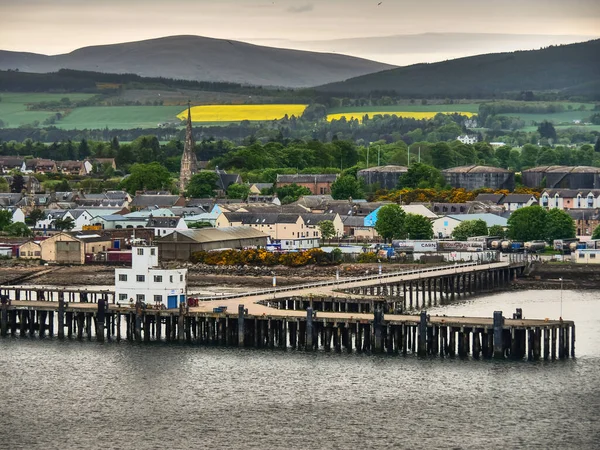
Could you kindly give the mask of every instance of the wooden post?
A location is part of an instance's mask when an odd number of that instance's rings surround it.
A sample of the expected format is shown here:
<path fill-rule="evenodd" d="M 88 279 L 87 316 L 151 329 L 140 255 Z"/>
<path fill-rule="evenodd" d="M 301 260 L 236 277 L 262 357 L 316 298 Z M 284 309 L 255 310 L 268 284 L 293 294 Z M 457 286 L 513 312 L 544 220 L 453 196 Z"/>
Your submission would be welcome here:
<path fill-rule="evenodd" d="M 245 331 L 244 326 L 245 312 L 245 308 L 243 304 L 239 304 L 238 307 L 238 346 L 240 347 L 244 347 L 245 341 Z"/>
<path fill-rule="evenodd" d="M 3 337 L 7 336 L 8 332 L 8 298 L 3 297 L 2 299 L 1 308 L 1 328 L 0 326 L 1 332 L 1 336 Z"/>
<path fill-rule="evenodd" d="M 382 352 L 382 332 L 383 312 L 381 308 L 377 307 L 374 312 L 373 329 L 374 327 L 374 346 L 376 352 Z M 412 299 L 412 294 L 411 297 Z"/>
<path fill-rule="evenodd" d="M 504 324 L 504 318 L 501 311 L 494 311 L 493 322 L 494 327 L 493 342 L 493 354 L 494 358 L 504 358 L 503 332 Z"/>
<path fill-rule="evenodd" d="M 426 348 L 427 326 L 427 315 L 426 311 L 422 311 L 420 315 L 420 320 L 418 328 L 419 329 L 418 348 L 417 352 L 418 356 L 426 356 Z"/>
<path fill-rule="evenodd" d="M 575 334 L 575 325 L 573 322 L 573 324 L 571 327 L 571 357 L 574 358 L 575 356 L 575 339 L 576 341 Z"/>
<path fill-rule="evenodd" d="M 96 327 L 96 334 L 98 342 L 103 342 L 105 337 L 104 333 L 105 321 L 105 312 L 107 304 L 105 299 L 100 299 L 97 304 Z"/>
<path fill-rule="evenodd" d="M 65 311 L 64 292 L 60 291 L 58 295 L 58 335 L 59 339 L 64 339 L 64 331 Z"/>
<path fill-rule="evenodd" d="M 548 328 L 544 328 L 543 331 L 543 348 L 544 360 L 549 360 L 550 355 L 550 351 L 549 336 L 550 333 Z"/>
<path fill-rule="evenodd" d="M 557 331 L 555 326 L 553 326 L 551 330 L 551 356 L 552 360 L 556 360 L 556 348 L 557 344 L 556 339 Z"/>
<path fill-rule="evenodd" d="M 313 311 L 312 307 L 308 307 L 307 309 L 306 324 L 306 350 L 312 350 L 313 348 Z"/>

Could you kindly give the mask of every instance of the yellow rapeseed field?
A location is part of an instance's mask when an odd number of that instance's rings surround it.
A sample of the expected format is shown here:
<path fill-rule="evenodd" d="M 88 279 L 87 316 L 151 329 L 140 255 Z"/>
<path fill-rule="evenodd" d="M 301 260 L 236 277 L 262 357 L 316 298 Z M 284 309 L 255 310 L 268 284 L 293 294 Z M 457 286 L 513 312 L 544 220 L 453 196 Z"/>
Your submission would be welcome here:
<path fill-rule="evenodd" d="M 287 114 L 289 118 L 293 115 L 299 118 L 303 113 L 308 105 L 292 104 L 255 104 L 251 105 L 215 105 L 195 106 L 191 108 L 192 122 L 237 122 L 245 120 L 254 121 L 266 121 L 282 119 Z M 187 109 L 176 116 L 182 120 L 187 119 Z"/>
<path fill-rule="evenodd" d="M 356 119 L 362 121 L 362 118 L 367 114 L 369 118 L 373 118 L 376 115 L 395 115 L 399 117 L 419 119 L 417 120 L 426 119 L 433 119 L 438 112 L 419 112 L 391 111 L 379 112 L 373 111 L 375 112 L 352 112 L 331 114 L 327 115 L 327 121 L 331 122 L 333 120 L 339 120 L 344 116 L 347 120 Z M 454 112 L 440 112 L 443 114 L 458 114 L 469 117 L 475 114 L 471 112 L 463 112 L 458 111 Z"/>

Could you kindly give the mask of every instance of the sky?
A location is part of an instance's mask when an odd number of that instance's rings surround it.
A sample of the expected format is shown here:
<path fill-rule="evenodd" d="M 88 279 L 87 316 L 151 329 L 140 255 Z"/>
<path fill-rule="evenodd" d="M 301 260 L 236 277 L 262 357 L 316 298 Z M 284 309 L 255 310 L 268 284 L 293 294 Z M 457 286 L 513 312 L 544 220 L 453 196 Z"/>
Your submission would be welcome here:
<path fill-rule="evenodd" d="M 394 64 L 442 59 L 479 53 L 504 49 L 535 48 L 550 44 L 574 42 L 600 36 L 600 0 L 433 0 L 419 1 L 397 0 L 272 0 L 41 0 L 0 0 L 0 49 L 48 54 L 65 53 L 84 46 L 107 44 L 185 34 L 239 40 L 262 45 L 351 54 Z M 375 39 L 388 36 L 421 34 L 424 33 L 493 33 L 503 35 L 527 35 L 505 41 L 498 36 L 490 42 L 473 37 L 454 42 L 445 35 L 422 40 L 424 49 L 412 50 L 412 42 Z"/>

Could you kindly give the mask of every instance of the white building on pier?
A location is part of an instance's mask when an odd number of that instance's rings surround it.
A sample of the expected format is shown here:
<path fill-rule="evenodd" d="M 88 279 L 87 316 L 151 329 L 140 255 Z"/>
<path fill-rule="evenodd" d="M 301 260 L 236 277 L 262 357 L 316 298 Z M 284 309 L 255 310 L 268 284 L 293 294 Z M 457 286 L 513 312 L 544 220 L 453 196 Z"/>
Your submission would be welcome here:
<path fill-rule="evenodd" d="M 118 302 L 125 303 L 141 301 L 147 304 L 160 305 L 170 309 L 178 308 L 180 304 L 186 301 L 187 295 L 187 269 L 160 269 L 158 262 L 158 247 L 153 245 L 139 245 L 132 247 L 132 267 L 115 269 L 115 297 Z"/>

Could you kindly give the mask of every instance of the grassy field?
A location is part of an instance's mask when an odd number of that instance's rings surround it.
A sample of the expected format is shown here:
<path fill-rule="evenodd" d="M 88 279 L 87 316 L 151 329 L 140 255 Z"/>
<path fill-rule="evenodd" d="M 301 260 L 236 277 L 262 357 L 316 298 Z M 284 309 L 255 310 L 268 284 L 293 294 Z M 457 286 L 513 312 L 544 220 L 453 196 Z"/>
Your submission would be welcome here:
<path fill-rule="evenodd" d="M 349 107 L 343 107 L 331 108 L 328 110 L 328 114 L 350 113 L 375 113 L 392 113 L 397 111 L 410 112 L 450 112 L 461 111 L 473 113 L 477 113 L 479 109 L 479 105 L 474 103 L 468 104 L 453 104 L 425 105 L 407 104 L 409 103 L 386 106 L 371 106 Z"/>
<path fill-rule="evenodd" d="M 49 111 L 27 111 L 27 104 L 54 101 L 59 101 L 63 98 L 68 97 L 71 101 L 84 100 L 91 97 L 93 95 L 79 93 L 71 94 L 25 93 L 0 93 L 0 118 L 4 123 L 4 127 L 17 127 L 27 124 L 32 124 L 37 121 L 41 123 L 49 117 L 55 114 L 55 112 Z"/>
<path fill-rule="evenodd" d="M 245 120 L 254 121 L 264 121 L 277 120 L 282 118 L 286 115 L 300 117 L 308 105 L 292 104 L 266 104 L 262 105 L 215 105 L 195 106 L 191 108 L 192 121 L 196 123 L 237 122 Z M 187 109 L 176 116 L 182 120 L 187 119 Z"/>
<path fill-rule="evenodd" d="M 526 126 L 530 126 L 534 122 L 538 123 L 546 120 L 556 124 L 573 123 L 574 120 L 578 120 L 582 122 L 589 118 L 593 114 L 592 111 L 586 110 L 584 111 L 567 111 L 555 113 L 511 113 L 501 114 L 503 115 L 520 118 L 526 122 Z"/>
<path fill-rule="evenodd" d="M 66 129 L 101 129 L 106 127 L 114 129 L 155 128 L 161 123 L 177 121 L 176 115 L 181 111 L 181 106 L 101 106 L 97 107 L 84 107 L 75 109 L 63 119 L 55 125 L 59 128 Z"/>

